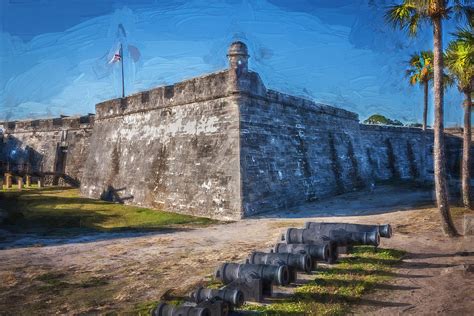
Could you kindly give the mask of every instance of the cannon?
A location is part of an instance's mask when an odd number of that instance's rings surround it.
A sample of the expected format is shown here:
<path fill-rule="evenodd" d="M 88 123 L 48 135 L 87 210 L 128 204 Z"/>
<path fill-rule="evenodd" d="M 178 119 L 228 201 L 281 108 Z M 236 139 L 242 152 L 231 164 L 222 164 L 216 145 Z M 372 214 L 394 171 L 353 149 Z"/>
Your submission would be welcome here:
<path fill-rule="evenodd" d="M 256 252 L 252 252 L 249 258 L 249 263 L 254 264 L 280 265 L 285 265 L 290 268 L 294 268 L 298 271 L 310 273 L 312 269 L 312 261 L 311 257 L 307 254 L 278 253 L 270 253 Z"/>
<path fill-rule="evenodd" d="M 205 300 L 196 305 L 196 307 L 201 308 L 206 308 L 210 311 L 210 316 L 228 316 L 231 309 L 231 305 L 228 303 L 224 301 L 220 300 Z"/>
<path fill-rule="evenodd" d="M 312 257 L 307 254 L 278 253 L 274 253 L 252 252 L 249 257 L 247 261 L 251 264 L 257 264 L 280 265 L 285 265 L 288 267 L 289 275 L 289 282 L 294 282 L 297 278 L 297 272 L 299 271 L 309 273 L 312 271 L 313 265 Z"/>
<path fill-rule="evenodd" d="M 209 309 L 205 307 L 189 306 L 186 305 L 176 306 L 165 303 L 159 303 L 151 312 L 151 316 L 211 316 Z"/>
<path fill-rule="evenodd" d="M 319 244 L 301 244 L 303 243 L 296 244 L 292 244 L 278 243 L 274 246 L 273 251 L 277 253 L 300 253 L 307 254 L 311 256 L 313 260 L 313 271 L 316 267 L 316 261 L 324 261 L 330 263 L 335 263 L 338 257 L 337 244 L 331 241 L 323 242 Z"/>
<path fill-rule="evenodd" d="M 225 289 L 227 288 L 219 289 L 211 289 L 200 287 L 191 294 L 191 298 L 194 302 L 199 303 L 209 300 L 220 300 L 225 302 L 233 306 L 238 307 L 244 304 L 244 297 L 242 291 L 235 289 Z"/>
<path fill-rule="evenodd" d="M 265 282 L 270 283 L 274 283 L 278 285 L 287 285 L 289 282 L 289 275 L 287 265 L 284 265 L 250 264 L 224 263 L 218 269 L 215 276 L 225 284 L 238 280 L 260 279 Z"/>
<path fill-rule="evenodd" d="M 369 232 L 378 231 L 380 237 L 391 238 L 392 234 L 392 228 L 390 224 L 380 225 L 350 224 L 352 223 L 336 223 L 314 222 L 305 222 L 305 228 L 312 229 L 327 233 L 331 230 L 338 229 L 343 229 L 350 232 Z"/>
<path fill-rule="evenodd" d="M 295 243 L 314 244 L 319 244 L 323 241 L 332 241 L 336 243 L 338 247 L 342 246 L 361 245 L 369 245 L 378 246 L 380 242 L 380 237 L 378 231 L 368 232 L 349 232 L 342 229 L 331 230 L 327 233 L 311 229 L 305 229 L 289 228 L 286 233 L 282 235 L 281 240 L 289 244 Z"/>
<path fill-rule="evenodd" d="M 263 301 L 263 295 L 272 296 L 272 287 L 274 284 L 279 285 L 287 285 L 290 279 L 288 267 L 284 265 L 249 264 L 249 263 L 242 264 L 234 263 L 223 263 L 218 269 L 215 274 L 215 277 L 225 284 L 227 289 L 237 289 L 242 291 L 244 296 L 244 301 L 254 301 L 259 302 Z"/>

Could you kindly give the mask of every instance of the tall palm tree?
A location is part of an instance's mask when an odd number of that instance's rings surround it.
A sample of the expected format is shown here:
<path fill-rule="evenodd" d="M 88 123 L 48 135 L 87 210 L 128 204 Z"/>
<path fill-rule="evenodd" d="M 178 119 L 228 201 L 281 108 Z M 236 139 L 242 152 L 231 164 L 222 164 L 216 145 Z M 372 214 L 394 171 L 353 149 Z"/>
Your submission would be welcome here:
<path fill-rule="evenodd" d="M 425 132 L 427 124 L 428 102 L 429 83 L 433 78 L 433 55 L 432 51 L 423 51 L 412 54 L 408 63 L 409 67 L 406 72 L 406 74 L 409 78 L 410 85 L 418 84 L 423 86 L 424 92 L 423 122 L 421 127 Z"/>
<path fill-rule="evenodd" d="M 434 74 L 433 78 L 434 86 L 434 103 L 435 111 L 434 134 L 434 155 L 435 187 L 437 204 L 441 217 L 443 231 L 450 236 L 457 236 L 458 234 L 450 213 L 448 188 L 446 178 L 443 111 L 444 111 L 443 100 L 444 95 L 443 86 L 443 71 L 442 20 L 448 18 L 451 12 L 461 12 L 464 7 L 471 4 L 472 0 L 402 0 L 400 4 L 390 7 L 387 12 L 387 20 L 394 26 L 407 31 L 411 36 L 415 36 L 421 23 L 425 21 L 430 22 L 433 27 L 433 62 Z"/>
<path fill-rule="evenodd" d="M 468 29 L 460 29 L 454 34 L 455 38 L 448 46 L 445 56 L 447 69 L 456 80 L 459 91 L 464 94 L 464 120 L 463 143 L 462 168 L 462 195 L 464 208 L 471 209 L 472 206 L 470 192 L 470 180 L 471 176 L 470 172 L 471 158 L 470 154 L 471 140 L 471 115 L 472 101 L 471 96 L 474 89 L 474 19 L 470 19 Z"/>

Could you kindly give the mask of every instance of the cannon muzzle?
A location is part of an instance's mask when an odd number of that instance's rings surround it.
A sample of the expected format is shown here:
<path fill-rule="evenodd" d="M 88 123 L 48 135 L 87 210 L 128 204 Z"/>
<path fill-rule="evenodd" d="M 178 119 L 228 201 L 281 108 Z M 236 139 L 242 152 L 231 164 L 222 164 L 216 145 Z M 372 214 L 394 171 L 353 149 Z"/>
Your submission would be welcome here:
<path fill-rule="evenodd" d="M 386 224 L 384 225 L 379 225 L 379 233 L 381 237 L 387 238 L 391 238 L 393 233 L 392 228 L 390 224 Z"/>
<path fill-rule="evenodd" d="M 194 302 L 199 303 L 208 300 L 214 300 L 218 299 L 228 303 L 236 307 L 243 305 L 244 301 L 244 297 L 242 291 L 235 289 L 211 289 L 200 287 L 195 291 L 191 294 L 191 298 Z"/>
<path fill-rule="evenodd" d="M 176 306 L 164 303 L 160 303 L 152 310 L 151 315 L 154 316 L 210 316 L 210 312 L 208 308 L 189 306 Z"/>
<path fill-rule="evenodd" d="M 315 222 L 305 222 L 305 228 L 319 231 L 323 232 L 327 234 L 330 230 L 339 229 L 343 229 L 350 232 L 365 232 L 378 231 L 381 237 L 387 238 L 391 238 L 392 234 L 392 228 L 390 224 L 378 225 L 355 224 L 347 223 L 337 223 Z"/>
<path fill-rule="evenodd" d="M 274 283 L 280 285 L 287 285 L 289 282 L 289 274 L 288 267 L 284 265 L 249 264 L 225 263 L 218 268 L 215 274 L 215 277 L 222 281 L 224 284 L 228 284 L 234 281 L 240 280 L 245 281 L 253 279 L 260 279 L 265 282 Z"/>
<path fill-rule="evenodd" d="M 290 268 L 294 268 L 297 271 L 307 272 L 307 273 L 311 272 L 313 264 L 311 256 L 307 254 L 279 253 L 270 253 L 256 252 L 252 252 L 249 258 L 249 263 L 254 264 L 282 265 L 286 265 Z"/>

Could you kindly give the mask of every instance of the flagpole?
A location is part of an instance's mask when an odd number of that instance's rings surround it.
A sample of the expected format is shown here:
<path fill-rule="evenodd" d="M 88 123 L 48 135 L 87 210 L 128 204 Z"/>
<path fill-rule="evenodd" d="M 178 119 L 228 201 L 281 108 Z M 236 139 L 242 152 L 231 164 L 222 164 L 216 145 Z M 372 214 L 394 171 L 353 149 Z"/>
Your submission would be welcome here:
<path fill-rule="evenodd" d="M 121 66 L 122 82 L 122 98 L 126 97 L 125 96 L 124 89 L 124 70 L 123 61 L 124 57 L 122 43 L 120 45 L 120 54 Z"/>

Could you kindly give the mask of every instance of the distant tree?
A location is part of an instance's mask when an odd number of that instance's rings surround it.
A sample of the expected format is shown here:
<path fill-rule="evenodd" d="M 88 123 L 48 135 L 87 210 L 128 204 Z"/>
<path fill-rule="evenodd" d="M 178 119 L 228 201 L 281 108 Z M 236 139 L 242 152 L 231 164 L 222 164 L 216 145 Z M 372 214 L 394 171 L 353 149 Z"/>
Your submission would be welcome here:
<path fill-rule="evenodd" d="M 433 51 L 420 51 L 422 52 L 417 52 L 411 55 L 410 59 L 408 62 L 409 67 L 406 71 L 406 74 L 409 79 L 409 83 L 412 85 L 418 84 L 423 86 L 424 92 L 423 120 L 421 127 L 423 131 L 426 130 L 427 124 L 428 107 L 428 103 L 429 85 L 433 78 Z M 453 83 L 453 79 L 447 74 L 443 74 L 443 78 L 444 88 L 450 87 Z"/>
<path fill-rule="evenodd" d="M 407 127 L 418 128 L 422 128 L 423 126 L 423 124 L 421 123 L 410 123 L 406 125 Z"/>
<path fill-rule="evenodd" d="M 408 63 L 409 67 L 406 72 L 406 74 L 409 78 L 410 85 L 420 84 L 419 85 L 423 86 L 424 92 L 423 120 L 422 127 L 423 130 L 426 130 L 427 123 L 428 103 L 429 83 L 433 78 L 433 51 L 423 51 L 412 54 Z"/>
<path fill-rule="evenodd" d="M 390 121 L 384 116 L 379 114 L 376 114 L 372 115 L 364 121 L 365 124 L 384 125 L 388 125 L 388 121 Z"/>
<path fill-rule="evenodd" d="M 473 3 L 471 0 L 401 0 L 400 4 L 389 7 L 386 15 L 388 22 L 394 26 L 403 30 L 407 30 L 409 35 L 416 36 L 419 26 L 424 22 L 433 26 L 433 71 L 435 119 L 434 124 L 434 165 L 435 187 L 438 210 L 440 212 L 443 231 L 450 236 L 455 236 L 459 235 L 453 222 L 449 207 L 449 196 L 446 175 L 446 163 L 444 143 L 444 122 L 443 68 L 442 21 L 444 19 L 448 19 L 450 13 L 464 13 L 467 6 Z"/>
<path fill-rule="evenodd" d="M 455 36 L 454 40 L 450 42 L 445 53 L 446 67 L 451 75 L 456 80 L 459 91 L 464 94 L 464 103 L 463 101 L 464 110 L 463 148 L 462 163 L 462 179 L 461 183 L 463 204 L 465 208 L 470 209 L 472 208 L 470 193 L 470 173 L 471 157 L 470 153 L 471 141 L 471 123 L 472 95 L 474 88 L 474 19 L 472 15 L 466 29 L 459 28 L 453 35 Z"/>
<path fill-rule="evenodd" d="M 392 120 L 382 115 L 378 114 L 373 114 L 375 115 L 372 115 L 364 121 L 364 124 L 377 125 L 386 125 L 403 126 L 403 123 L 398 120 Z"/>
<path fill-rule="evenodd" d="M 397 120 L 390 120 L 390 125 L 399 126 L 404 126 L 404 125 L 401 121 Z"/>

